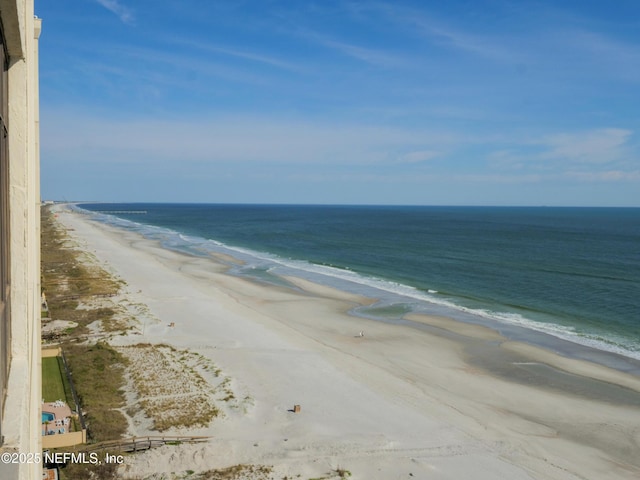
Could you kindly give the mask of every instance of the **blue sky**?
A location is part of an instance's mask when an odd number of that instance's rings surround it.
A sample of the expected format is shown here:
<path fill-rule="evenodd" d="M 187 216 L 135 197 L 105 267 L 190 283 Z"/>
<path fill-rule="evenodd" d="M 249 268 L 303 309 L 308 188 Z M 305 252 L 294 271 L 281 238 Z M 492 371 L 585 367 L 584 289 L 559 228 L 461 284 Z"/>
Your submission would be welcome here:
<path fill-rule="evenodd" d="M 640 206 L 640 1 L 468 1 L 228 0 L 36 0 L 36 13 L 44 20 L 40 44 L 41 160 L 43 198 L 124 201 L 466 205 L 557 205 Z"/>

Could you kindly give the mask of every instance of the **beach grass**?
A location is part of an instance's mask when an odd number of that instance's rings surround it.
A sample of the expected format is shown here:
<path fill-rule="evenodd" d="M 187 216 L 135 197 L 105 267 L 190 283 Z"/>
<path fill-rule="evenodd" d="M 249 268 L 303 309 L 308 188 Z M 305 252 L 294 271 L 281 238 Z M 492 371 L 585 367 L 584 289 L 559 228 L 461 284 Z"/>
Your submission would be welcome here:
<path fill-rule="evenodd" d="M 127 426 L 126 419 L 122 413 L 116 410 L 124 405 L 124 382 L 123 371 L 127 360 L 104 341 L 94 340 L 85 343 L 89 325 L 97 321 L 107 325 L 117 317 L 117 311 L 110 297 L 118 293 L 121 283 L 113 278 L 108 272 L 98 266 L 68 238 L 65 231 L 55 222 L 54 214 L 46 207 L 42 212 L 41 268 L 42 274 L 42 287 L 47 297 L 50 316 L 53 320 L 66 320 L 76 322 L 78 327 L 65 330 L 55 338 L 61 345 L 65 353 L 69 367 L 73 376 L 81 407 L 86 414 L 89 441 L 100 441 L 118 439 L 125 433 Z M 43 359 L 43 393 L 46 399 L 52 394 L 52 400 L 65 399 L 71 404 L 68 386 L 58 359 Z"/>
<path fill-rule="evenodd" d="M 69 239 L 66 233 L 55 221 L 54 215 L 48 208 L 44 208 L 41 217 L 41 272 L 42 290 L 47 295 L 50 319 L 76 322 L 78 326 L 57 335 L 55 340 L 82 337 L 89 332 L 87 326 L 100 320 L 104 329 L 110 331 L 124 330 L 125 326 L 122 322 L 118 322 L 118 310 L 108 299 L 117 294 L 122 284 L 94 262 L 90 262 L 90 256 Z"/>
<path fill-rule="evenodd" d="M 231 467 L 206 471 L 200 474 L 196 478 L 199 480 L 243 480 L 247 479 L 256 480 L 270 480 L 271 478 L 272 467 L 261 465 L 244 465 L 240 464 Z"/>
<path fill-rule="evenodd" d="M 95 442 L 118 439 L 127 431 L 127 421 L 123 414 L 117 410 L 125 405 L 124 384 L 124 372 L 127 361 L 119 352 L 104 342 L 98 342 L 93 345 L 69 345 L 65 347 L 66 357 L 73 375 L 82 409 L 86 412 L 85 418 L 87 419 L 89 439 Z"/>
<path fill-rule="evenodd" d="M 128 377 L 132 383 L 138 397 L 138 406 L 143 410 L 146 417 L 152 419 L 153 429 L 162 432 L 175 428 L 205 427 L 221 413 L 215 401 L 217 389 L 204 379 L 202 375 L 211 370 L 220 371 L 210 361 L 195 353 L 184 350 L 179 350 L 164 344 L 155 345 L 145 343 L 127 347 L 123 347 L 118 350 L 129 359 Z M 219 388 L 223 390 L 227 397 L 231 391 L 228 386 L 230 381 L 227 377 L 220 380 Z"/>
<path fill-rule="evenodd" d="M 119 464 L 106 462 L 100 460 L 98 464 L 94 465 L 81 462 L 70 462 L 63 468 L 59 470 L 60 480 L 85 480 L 89 479 L 112 480 L 123 478 L 119 472 Z M 108 452 L 113 455 L 122 455 L 122 452 Z M 60 449 L 61 452 L 68 451 L 69 449 Z M 103 458 L 102 452 L 98 458 Z"/>

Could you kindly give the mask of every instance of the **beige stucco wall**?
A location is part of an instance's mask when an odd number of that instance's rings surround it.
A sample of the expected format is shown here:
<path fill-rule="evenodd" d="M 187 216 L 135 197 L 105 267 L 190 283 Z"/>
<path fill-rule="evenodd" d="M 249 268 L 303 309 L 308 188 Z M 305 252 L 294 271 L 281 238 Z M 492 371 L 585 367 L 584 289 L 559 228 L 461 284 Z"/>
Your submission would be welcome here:
<path fill-rule="evenodd" d="M 41 399 L 40 312 L 40 242 L 39 143 L 37 69 L 38 39 L 40 31 L 40 20 L 34 18 L 33 0 L 0 0 L 0 9 L 10 61 L 8 75 L 9 93 L 9 116 L 7 120 L 9 136 L 10 189 L 11 309 L 11 363 L 2 426 L 4 441 L 3 449 L 27 453 L 40 453 L 42 448 L 40 411 Z M 16 472 L 4 472 L 0 464 L 0 478 L 41 479 L 41 465 L 19 465 Z"/>
<path fill-rule="evenodd" d="M 55 348 L 50 348 L 42 349 L 41 352 L 41 358 L 47 358 L 56 357 L 61 355 L 61 350 L 60 346 Z"/>
<path fill-rule="evenodd" d="M 44 449 L 50 449 L 75 446 L 86 443 L 86 430 L 82 430 L 82 431 L 63 434 L 50 435 L 43 437 L 42 441 Z"/>

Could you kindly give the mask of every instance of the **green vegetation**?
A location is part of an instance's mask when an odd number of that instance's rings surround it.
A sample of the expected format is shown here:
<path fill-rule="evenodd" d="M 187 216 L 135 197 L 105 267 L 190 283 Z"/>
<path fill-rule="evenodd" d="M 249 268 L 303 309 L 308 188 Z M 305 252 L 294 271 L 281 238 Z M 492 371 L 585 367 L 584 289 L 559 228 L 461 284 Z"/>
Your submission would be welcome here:
<path fill-rule="evenodd" d="M 143 343 L 128 347 L 123 347 L 119 349 L 130 361 L 128 372 L 140 399 L 137 405 L 144 411 L 145 416 L 153 420 L 153 429 L 162 432 L 172 428 L 205 427 L 221 413 L 214 403 L 215 390 L 204 380 L 199 372 L 213 367 L 208 360 L 200 356 L 164 344 L 154 345 Z"/>
<path fill-rule="evenodd" d="M 126 328 L 124 322 L 118 321 L 115 309 L 110 306 L 101 305 L 100 301 L 118 293 L 121 283 L 115 280 L 100 267 L 82 262 L 89 259 L 88 255 L 80 251 L 70 242 L 65 232 L 56 224 L 49 208 L 44 208 L 41 217 L 41 258 L 42 288 L 46 295 L 48 302 L 49 318 L 78 322 L 78 327 L 66 331 L 54 339 L 76 338 L 88 334 L 87 325 L 100 320 L 105 330 L 116 331 Z"/>
<path fill-rule="evenodd" d="M 42 358 L 42 396 L 45 402 L 53 402 L 59 399 L 66 400 L 66 394 L 64 384 L 63 382 L 64 374 L 58 361 L 58 357 Z"/>
<path fill-rule="evenodd" d="M 268 480 L 272 471 L 272 467 L 268 466 L 254 465 L 237 465 L 223 469 L 209 470 L 196 477 L 199 480 L 245 480 L 249 479 L 256 480 Z"/>
<path fill-rule="evenodd" d="M 65 372 L 64 365 L 61 357 L 42 358 L 42 396 L 45 402 L 53 402 L 60 399 L 64 401 L 74 409 L 74 401 L 70 386 L 69 381 Z"/>
<path fill-rule="evenodd" d="M 335 471 L 335 472 L 341 479 L 350 477 L 351 476 L 351 472 L 348 470 L 338 467 Z"/>
<path fill-rule="evenodd" d="M 339 467 L 331 471 L 328 475 L 328 476 L 319 477 L 308 479 L 311 480 L 330 480 L 336 478 L 336 476 L 340 479 L 345 479 L 351 477 L 352 473 L 348 470 Z"/>
<path fill-rule="evenodd" d="M 84 463 L 68 463 L 66 467 L 59 470 L 61 480 L 85 480 L 89 479 L 104 480 L 114 480 L 122 478 L 118 473 L 119 464 L 115 463 L 100 462 L 102 463 L 95 465 Z M 121 452 L 108 452 L 113 455 L 128 455 Z M 70 448 L 59 449 L 60 452 L 69 452 Z M 104 453 L 99 453 L 99 459 L 104 458 Z"/>
<path fill-rule="evenodd" d="M 123 407 L 125 403 L 125 397 L 122 388 L 124 384 L 124 368 L 127 362 L 120 353 L 104 342 L 98 342 L 93 345 L 69 345 L 65 347 L 65 354 L 71 371 L 82 408 L 86 412 L 85 416 L 88 427 L 88 436 L 91 441 L 95 442 L 118 439 L 127 431 L 127 421 L 123 414 L 115 409 Z"/>
<path fill-rule="evenodd" d="M 117 311 L 109 297 L 118 293 L 121 284 L 101 268 L 88 264 L 89 257 L 72 245 L 65 233 L 56 223 L 50 210 L 46 207 L 42 212 L 41 266 L 43 291 L 46 293 L 50 318 L 76 322 L 78 327 L 68 329 L 54 337 L 62 346 L 73 377 L 80 404 L 87 422 L 89 440 L 94 442 L 121 438 L 127 427 L 126 417 L 116 410 L 124 405 L 124 395 L 122 389 L 124 385 L 123 371 L 126 359 L 102 340 L 94 344 L 80 343 L 89 331 L 87 326 L 99 320 L 104 330 L 112 330 L 122 327 L 117 319 Z M 58 363 L 61 359 L 43 359 L 43 392 L 46 400 L 66 399 L 69 404 L 73 404 L 64 370 Z"/>

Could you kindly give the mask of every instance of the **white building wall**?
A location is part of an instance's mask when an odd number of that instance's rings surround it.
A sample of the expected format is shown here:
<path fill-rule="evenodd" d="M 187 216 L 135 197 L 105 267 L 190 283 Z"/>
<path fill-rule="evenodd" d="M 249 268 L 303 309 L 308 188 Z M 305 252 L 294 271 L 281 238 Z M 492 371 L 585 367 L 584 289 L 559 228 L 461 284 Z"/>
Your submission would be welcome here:
<path fill-rule="evenodd" d="M 21 453 L 41 453 L 41 418 L 40 301 L 40 225 L 38 92 L 37 57 L 40 20 L 34 18 L 33 0 L 0 0 L 0 14 L 10 61 L 8 75 L 9 93 L 8 133 L 9 153 L 10 208 L 11 330 L 11 362 L 7 392 L 2 418 L 3 450 Z M 0 464 L 0 478 L 23 480 L 42 478 L 42 466 L 38 464 L 22 464 L 15 468 Z"/>

